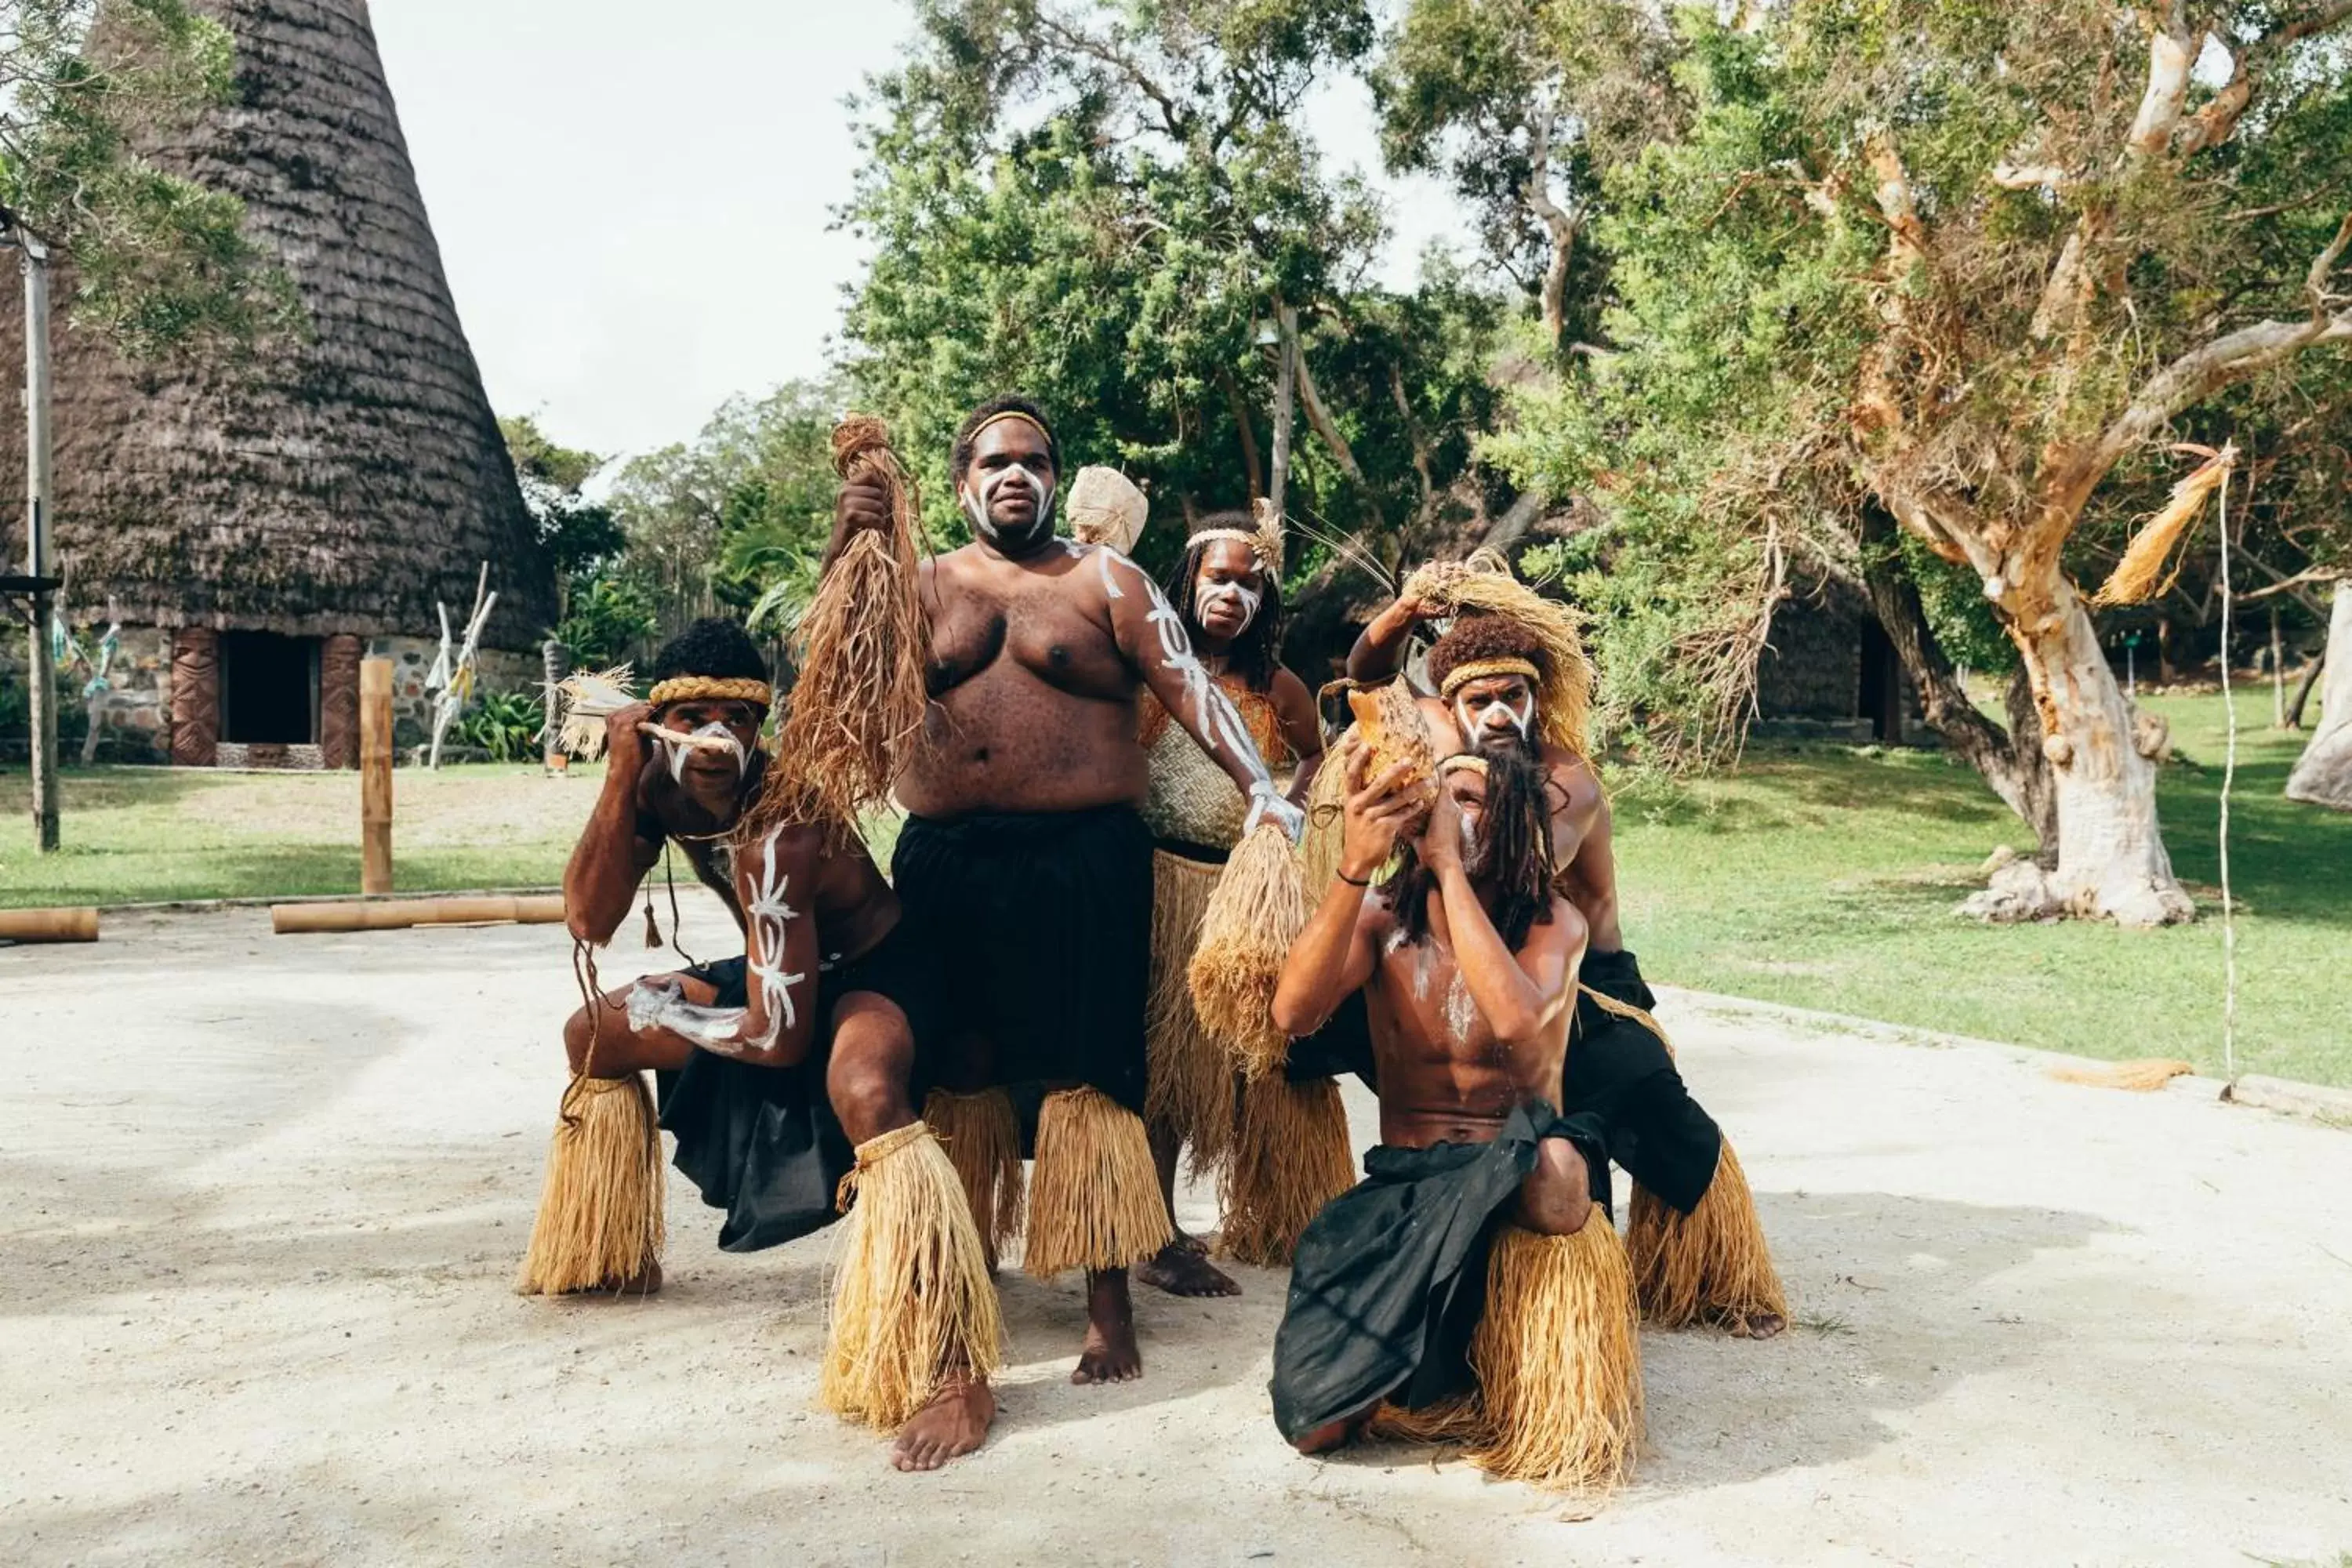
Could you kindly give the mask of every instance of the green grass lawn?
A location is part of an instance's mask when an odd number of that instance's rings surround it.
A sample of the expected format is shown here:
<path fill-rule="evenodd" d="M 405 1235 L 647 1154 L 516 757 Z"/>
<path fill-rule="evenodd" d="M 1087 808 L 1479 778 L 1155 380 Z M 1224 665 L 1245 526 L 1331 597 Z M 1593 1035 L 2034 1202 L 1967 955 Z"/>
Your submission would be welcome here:
<path fill-rule="evenodd" d="M 1626 934 L 1653 978 L 1672 984 L 2100 1057 L 2182 1056 L 2212 1071 L 2220 1067 L 2221 939 L 2218 920 L 2153 932 L 2094 924 L 1985 928 L 1951 914 L 1997 844 L 2022 844 L 2022 829 L 1970 772 L 1937 753 L 1756 745 L 1738 770 L 1674 791 L 1626 791 L 1616 802 Z M 24 773 L 0 776 L 0 906 L 355 891 L 359 879 L 357 776 L 102 770 L 66 775 L 63 854 L 31 856 Z M 2352 1085 L 2352 1009 L 2338 981 L 2352 949 L 2352 818 L 2287 803 L 2279 792 L 2304 737 L 2270 732 L 2266 693 L 2244 700 L 2231 871 L 2240 901 L 2241 1069 Z M 395 881 L 402 891 L 552 884 L 598 788 L 598 769 L 549 779 L 535 767 L 469 767 L 396 774 Z M 2190 763 L 2165 770 L 2159 804 L 2177 868 L 2209 912 L 2217 907 L 2215 825 L 2224 733 L 2218 697 L 2150 697 Z M 884 858 L 896 824 L 881 822 L 871 836 Z"/>
<path fill-rule="evenodd" d="M 31 853 L 28 777 L 20 770 L 0 777 L 0 907 L 357 892 L 360 876 L 358 774 L 98 768 L 62 774 L 61 851 L 47 858 Z M 602 769 L 548 778 L 536 765 L 475 765 L 429 773 L 404 768 L 394 773 L 394 889 L 407 892 L 553 885 L 597 792 Z"/>
<path fill-rule="evenodd" d="M 2093 922 L 1990 928 L 1952 915 L 1996 845 L 2025 846 L 2023 829 L 1968 768 L 1940 754 L 1756 745 L 1738 771 L 1669 794 L 1629 793 L 1616 801 L 1618 854 L 1626 935 L 1654 980 L 2097 1057 L 2179 1056 L 2211 1072 L 2221 1068 L 2223 956 L 2219 910 L 2216 823 L 2225 731 L 2218 696 L 2146 698 L 2168 721 L 2186 763 L 2163 770 L 2158 806 L 2175 866 L 2209 917 L 2191 926 L 2141 932 Z M 2239 900 L 2240 1070 L 2352 1085 L 2352 1006 L 2341 984 L 2352 939 L 2352 817 L 2286 802 L 2280 791 L 2305 737 L 2270 731 L 2267 693 L 2240 699 L 2240 761 L 2232 809 L 2232 886 Z"/>

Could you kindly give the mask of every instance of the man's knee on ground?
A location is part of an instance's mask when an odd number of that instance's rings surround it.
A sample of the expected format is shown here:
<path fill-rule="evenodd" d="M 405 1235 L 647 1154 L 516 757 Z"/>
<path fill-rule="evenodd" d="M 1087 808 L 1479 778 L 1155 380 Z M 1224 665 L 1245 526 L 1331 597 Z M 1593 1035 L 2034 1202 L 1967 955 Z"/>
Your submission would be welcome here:
<path fill-rule="evenodd" d="M 1579 1233 L 1593 1215 L 1589 1168 L 1580 1151 L 1568 1139 L 1551 1138 L 1538 1143 L 1536 1167 L 1522 1185 L 1519 1223 L 1538 1234 L 1564 1236 Z"/>

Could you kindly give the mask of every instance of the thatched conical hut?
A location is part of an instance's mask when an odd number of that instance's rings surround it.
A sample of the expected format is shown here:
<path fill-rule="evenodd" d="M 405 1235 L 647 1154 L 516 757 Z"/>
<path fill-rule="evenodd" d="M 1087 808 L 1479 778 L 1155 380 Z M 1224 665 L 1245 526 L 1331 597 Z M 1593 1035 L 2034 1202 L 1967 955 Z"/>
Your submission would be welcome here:
<path fill-rule="evenodd" d="M 246 201 L 249 231 L 282 262 L 309 316 L 309 331 L 246 366 L 184 360 L 134 364 L 60 318 L 54 344 L 55 554 L 76 617 L 118 616 L 125 628 L 115 686 L 100 713 L 116 757 L 166 753 L 182 762 L 353 763 L 357 668 L 362 654 L 394 657 L 403 740 L 414 738 L 425 712 L 422 680 L 438 640 L 437 599 L 462 624 L 484 562 L 501 597 L 484 637 L 486 679 L 519 684 L 534 666 L 522 658 L 553 617 L 552 585 L 456 310 L 384 76 L 364 0 L 194 0 L 232 32 L 238 59 L 236 99 L 147 149 L 159 163 Z M 0 380 L 20 374 L 23 348 L 21 280 L 0 268 Z M 0 419 L 0 492 L 24 494 L 24 427 Z M 10 561 L 23 559 L 21 508 L 3 507 Z"/>

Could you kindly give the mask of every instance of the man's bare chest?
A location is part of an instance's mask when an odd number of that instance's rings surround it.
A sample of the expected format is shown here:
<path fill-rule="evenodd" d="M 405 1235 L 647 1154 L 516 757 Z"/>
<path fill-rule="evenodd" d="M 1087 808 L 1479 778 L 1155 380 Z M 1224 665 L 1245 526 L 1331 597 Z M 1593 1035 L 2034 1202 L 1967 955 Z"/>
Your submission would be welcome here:
<path fill-rule="evenodd" d="M 1066 577 L 1010 584 L 986 582 L 945 584 L 931 621 L 931 658 L 928 681 L 932 696 L 942 699 L 982 678 L 1022 674 L 1074 695 L 1115 700 L 1131 695 L 1135 681 L 1105 616 Z"/>

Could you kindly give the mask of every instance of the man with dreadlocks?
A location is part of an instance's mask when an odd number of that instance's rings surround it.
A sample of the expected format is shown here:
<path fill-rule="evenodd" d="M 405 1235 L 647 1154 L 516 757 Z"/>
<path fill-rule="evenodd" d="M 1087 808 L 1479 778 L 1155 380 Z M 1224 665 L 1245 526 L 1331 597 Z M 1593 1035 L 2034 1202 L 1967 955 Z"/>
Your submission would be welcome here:
<path fill-rule="evenodd" d="M 1196 655 L 1181 616 L 1149 576 L 1113 547 L 1056 537 L 1054 506 L 1063 470 L 1059 447 L 1035 404 L 1009 395 L 986 401 L 965 420 L 950 450 L 950 478 L 973 542 L 919 565 L 929 645 L 926 729 L 895 790 L 908 814 L 896 846 L 892 879 L 956 1026 L 939 1042 L 934 1091 L 924 1112 L 946 1142 L 992 1245 L 1008 1238 L 1018 1221 L 1021 1141 L 1009 1090 L 1039 1091 L 1024 1267 L 1040 1279 L 1077 1268 L 1087 1275 L 1087 1330 L 1073 1382 L 1117 1382 L 1140 1375 L 1127 1271 L 1159 1254 L 1172 1237 L 1145 1132 L 1144 1030 L 1151 939 L 1151 836 L 1139 813 L 1150 783 L 1136 705 L 1147 689 L 1248 802 L 1245 826 L 1270 818 L 1296 835 L 1304 818 L 1276 790 L 1244 718 Z M 839 494 L 836 532 L 883 525 L 888 498 L 877 487 L 852 480 Z"/>
<path fill-rule="evenodd" d="M 1193 1006 L 1187 973 L 1211 893 L 1243 832 L 1250 805 L 1223 768 L 1148 694 L 1141 701 L 1141 735 L 1150 761 L 1150 787 L 1142 816 L 1155 841 L 1150 1007 L 1147 1041 L 1147 1121 L 1174 1239 L 1136 1271 L 1140 1280 L 1181 1297 L 1237 1295 L 1238 1284 L 1207 1261 L 1203 1245 L 1174 1225 L 1173 1190 L 1180 1150 L 1190 1143 L 1195 1177 L 1216 1172 L 1224 1184 L 1227 1218 L 1266 1207 L 1263 1195 L 1245 1189 L 1271 1161 L 1234 1162 L 1234 1142 L 1245 1124 L 1255 1142 L 1298 1131 L 1276 1114 L 1236 1118 L 1234 1062 L 1225 1047 L 1205 1033 Z M 1284 541 L 1281 521 L 1261 503 L 1261 511 L 1210 514 L 1196 526 L 1166 588 L 1203 666 L 1239 712 L 1262 756 L 1286 752 L 1298 761 L 1289 799 L 1302 798 L 1322 757 L 1322 739 L 1314 700 L 1302 680 L 1278 662 Z M 1342 1166 L 1352 1169 L 1343 1114 L 1332 1100 Z M 1277 1081 L 1253 1089 L 1255 1098 L 1306 1099 Z M 1244 1249 L 1244 1262 L 1275 1261 Z M 1331 1194 L 1314 1194 L 1307 1212 Z"/>
<path fill-rule="evenodd" d="M 656 1072 L 659 1127 L 676 1135 L 675 1163 L 726 1216 L 719 1241 L 730 1252 L 772 1247 L 831 1223 L 843 1180 L 856 1170 L 860 1240 L 886 1224 L 917 1231 L 899 1267 L 853 1246 L 843 1285 L 893 1296 L 916 1343 L 895 1353 L 870 1323 L 835 1316 L 825 1371 L 829 1404 L 845 1377 L 864 1391 L 883 1373 L 897 1378 L 886 1421 L 869 1394 L 856 1411 L 900 1430 L 894 1458 L 900 1469 L 930 1468 L 979 1445 L 994 1408 L 985 1380 L 997 1357 L 999 1331 L 982 1247 L 946 1160 L 919 1121 L 910 1098 L 917 1029 L 930 1032 L 926 972 L 904 937 L 898 901 L 855 836 L 802 823 L 768 826 L 751 820 L 768 761 L 758 742 L 772 700 L 764 658 L 739 625 L 706 618 L 658 652 L 647 700 L 612 716 L 604 787 L 564 875 L 567 910 L 588 991 L 593 949 L 614 935 L 644 877 L 674 842 L 745 932 L 744 955 L 656 975 L 597 996 L 564 1026 L 572 1078 L 550 1155 L 542 1201 L 517 1287 L 525 1293 L 649 1294 L 661 1285 L 662 1186 L 658 1131 L 640 1072 Z M 929 1156 L 949 1201 L 929 1216 L 876 1215 L 920 1177 L 911 1165 Z"/>
<path fill-rule="evenodd" d="M 1622 1247 L 1607 1215 L 1608 1165 L 1599 1117 L 1561 1112 L 1567 1038 L 1587 929 L 1573 905 L 1554 891 L 1547 779 L 1538 759 L 1523 750 L 1454 755 L 1440 763 L 1434 793 L 1403 761 L 1382 767 L 1354 731 L 1335 755 L 1347 784 L 1341 848 L 1328 888 L 1284 967 L 1274 1004 L 1276 1024 L 1297 1037 L 1313 1033 L 1359 989 L 1367 1006 L 1381 1114 L 1381 1143 L 1367 1153 L 1363 1183 L 1328 1203 L 1300 1237 L 1270 1386 L 1278 1428 L 1301 1452 L 1317 1453 L 1366 1434 L 1465 1439 L 1475 1461 L 1500 1476 L 1553 1485 L 1609 1485 L 1627 1471 L 1638 1436 L 1641 1404 L 1636 1305 Z"/>
<path fill-rule="evenodd" d="M 1560 890 L 1577 906 L 1590 931 L 1567 1071 L 1568 1105 L 1602 1117 L 1611 1154 L 1634 1180 L 1629 1235 L 1644 1312 L 1662 1327 L 1712 1322 L 1743 1337 L 1768 1338 L 1785 1327 L 1788 1308 L 1744 1172 L 1719 1128 L 1690 1094 L 1652 1012 L 1655 1001 L 1621 933 L 1609 805 L 1584 751 L 1583 719 L 1591 678 L 1562 611 L 1522 593 L 1503 596 L 1507 608 L 1462 609 L 1427 653 L 1427 671 L 1437 690 L 1420 704 L 1442 749 L 1466 745 L 1483 756 L 1518 752 L 1539 757 L 1548 777 Z M 1375 618 L 1349 655 L 1349 674 L 1359 680 L 1383 678 L 1394 669 L 1408 633 L 1440 607 L 1408 596 Z"/>

